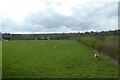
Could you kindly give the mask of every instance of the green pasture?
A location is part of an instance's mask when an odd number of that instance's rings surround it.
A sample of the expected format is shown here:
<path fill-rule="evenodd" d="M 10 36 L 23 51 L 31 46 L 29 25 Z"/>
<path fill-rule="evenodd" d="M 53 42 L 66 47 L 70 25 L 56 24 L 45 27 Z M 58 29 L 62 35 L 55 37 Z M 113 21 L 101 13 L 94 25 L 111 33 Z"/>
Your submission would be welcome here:
<path fill-rule="evenodd" d="M 96 78 L 116 78 L 118 74 L 117 65 L 112 62 L 112 60 L 102 54 L 100 54 L 100 59 L 98 60 L 97 61 L 94 57 L 94 51 L 89 47 L 81 43 L 76 41 L 64 40 L 28 40 L 24 41 L 20 40 L 22 41 L 4 41 L 3 44 L 3 52 L 2 56 L 3 60 L 2 66 L 3 64 L 3 72 L 2 74 L 3 78 Z"/>

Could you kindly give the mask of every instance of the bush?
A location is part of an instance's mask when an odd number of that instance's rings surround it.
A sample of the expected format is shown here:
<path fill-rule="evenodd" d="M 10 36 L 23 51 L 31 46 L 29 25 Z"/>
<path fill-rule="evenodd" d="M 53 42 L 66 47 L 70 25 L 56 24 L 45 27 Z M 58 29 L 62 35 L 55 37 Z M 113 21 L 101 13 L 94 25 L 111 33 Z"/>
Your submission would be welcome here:
<path fill-rule="evenodd" d="M 96 50 L 101 51 L 103 44 L 103 42 L 101 41 L 97 41 L 94 47 L 95 47 Z"/>
<path fill-rule="evenodd" d="M 118 51 L 118 36 L 113 35 L 110 35 L 106 36 L 102 37 L 104 36 L 85 36 L 80 38 L 80 42 L 81 42 L 97 50 L 107 54 L 109 56 L 113 59 L 117 60 L 117 57 L 118 53 L 117 55 Z"/>
<path fill-rule="evenodd" d="M 93 37 L 82 37 L 80 41 L 83 43 L 88 45 L 94 48 L 95 42 L 96 44 L 96 39 Z"/>

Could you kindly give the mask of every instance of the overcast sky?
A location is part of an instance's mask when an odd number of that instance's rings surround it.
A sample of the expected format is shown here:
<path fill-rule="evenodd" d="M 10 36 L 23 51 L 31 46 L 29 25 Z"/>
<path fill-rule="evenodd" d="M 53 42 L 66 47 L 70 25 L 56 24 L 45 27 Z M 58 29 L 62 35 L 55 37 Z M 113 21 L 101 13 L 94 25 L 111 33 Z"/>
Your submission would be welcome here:
<path fill-rule="evenodd" d="M 65 33 L 72 32 L 76 32 L 81 31 L 79 32 L 92 31 L 98 31 L 113 30 L 118 28 L 118 1 L 120 0 L 0 0 L 0 32 L 6 33 L 4 32 L 19 33 L 55 33 L 60 32 Z"/>

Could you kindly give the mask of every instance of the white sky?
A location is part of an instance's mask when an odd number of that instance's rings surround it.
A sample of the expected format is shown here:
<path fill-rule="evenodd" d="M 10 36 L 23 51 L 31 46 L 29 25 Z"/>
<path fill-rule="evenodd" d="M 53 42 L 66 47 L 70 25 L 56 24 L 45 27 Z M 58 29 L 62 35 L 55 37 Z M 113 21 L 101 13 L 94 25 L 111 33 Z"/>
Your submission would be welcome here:
<path fill-rule="evenodd" d="M 0 0 L 0 16 L 5 16 L 9 17 L 14 20 L 17 21 L 22 21 L 25 15 L 29 14 L 30 13 L 34 13 L 41 10 L 41 11 L 47 9 L 49 6 L 48 7 L 45 3 L 45 1 L 47 1 L 51 3 L 51 7 L 55 9 L 54 10 L 62 14 L 70 16 L 68 15 L 72 15 L 71 8 L 72 7 L 76 5 L 82 4 L 85 3 L 85 0 Z"/>
<path fill-rule="evenodd" d="M 90 3 L 94 3 L 94 7 L 96 7 L 99 1 L 100 2 L 118 2 L 118 0 L 0 0 L 0 22 L 6 18 L 8 18 L 14 21 L 14 22 L 21 23 L 25 20 L 23 19 L 30 14 L 34 14 L 35 13 L 44 11 L 51 8 L 55 11 L 63 15 L 68 16 L 74 16 L 73 13 L 72 8 L 76 6 L 82 6 L 89 5 L 86 3 L 92 2 Z"/>
<path fill-rule="evenodd" d="M 22 21 L 25 15 L 30 14 L 28 13 L 33 13 L 34 11 L 34 13 L 41 10 L 47 9 L 48 7 L 45 3 L 44 5 L 44 1 L 47 1 L 45 0 L 0 0 L 0 16 L 7 16 L 16 21 Z M 98 2 L 104 2 L 105 0 L 88 0 L 90 1 L 84 0 L 46 0 L 52 3 L 51 4 L 54 9 L 55 10 L 60 13 L 66 15 L 70 16 L 71 15 L 72 15 L 71 7 L 78 5 L 83 5 L 84 3 L 84 6 L 86 2 L 95 2 L 93 3 Z M 111 1 L 116 2 L 118 1 L 116 0 L 107 0 L 105 1 L 107 2 Z"/>
<path fill-rule="evenodd" d="M 26 15 L 32 12 L 36 12 L 36 11 L 45 9 L 47 6 L 44 4 L 43 4 L 41 0 L 0 0 L 0 15 L 1 13 L 4 17 L 4 15 L 7 16 L 8 16 L 12 19 L 16 21 L 22 21 L 25 15 Z"/>

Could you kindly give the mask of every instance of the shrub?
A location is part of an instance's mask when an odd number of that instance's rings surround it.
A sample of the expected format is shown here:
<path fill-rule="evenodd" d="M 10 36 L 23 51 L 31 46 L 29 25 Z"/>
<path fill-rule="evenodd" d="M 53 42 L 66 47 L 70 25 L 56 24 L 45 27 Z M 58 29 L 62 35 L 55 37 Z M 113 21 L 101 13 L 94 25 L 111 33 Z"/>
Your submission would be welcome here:
<path fill-rule="evenodd" d="M 103 42 L 101 41 L 97 41 L 94 47 L 95 47 L 96 50 L 101 51 L 103 44 Z"/>
<path fill-rule="evenodd" d="M 82 37 L 80 38 L 80 42 L 81 42 L 99 51 L 101 51 L 109 56 L 113 59 L 117 60 L 117 57 L 118 53 L 117 55 L 118 51 L 118 36 L 114 35 L 109 35 L 105 36 L 104 37 L 102 36 L 88 36 Z"/>

